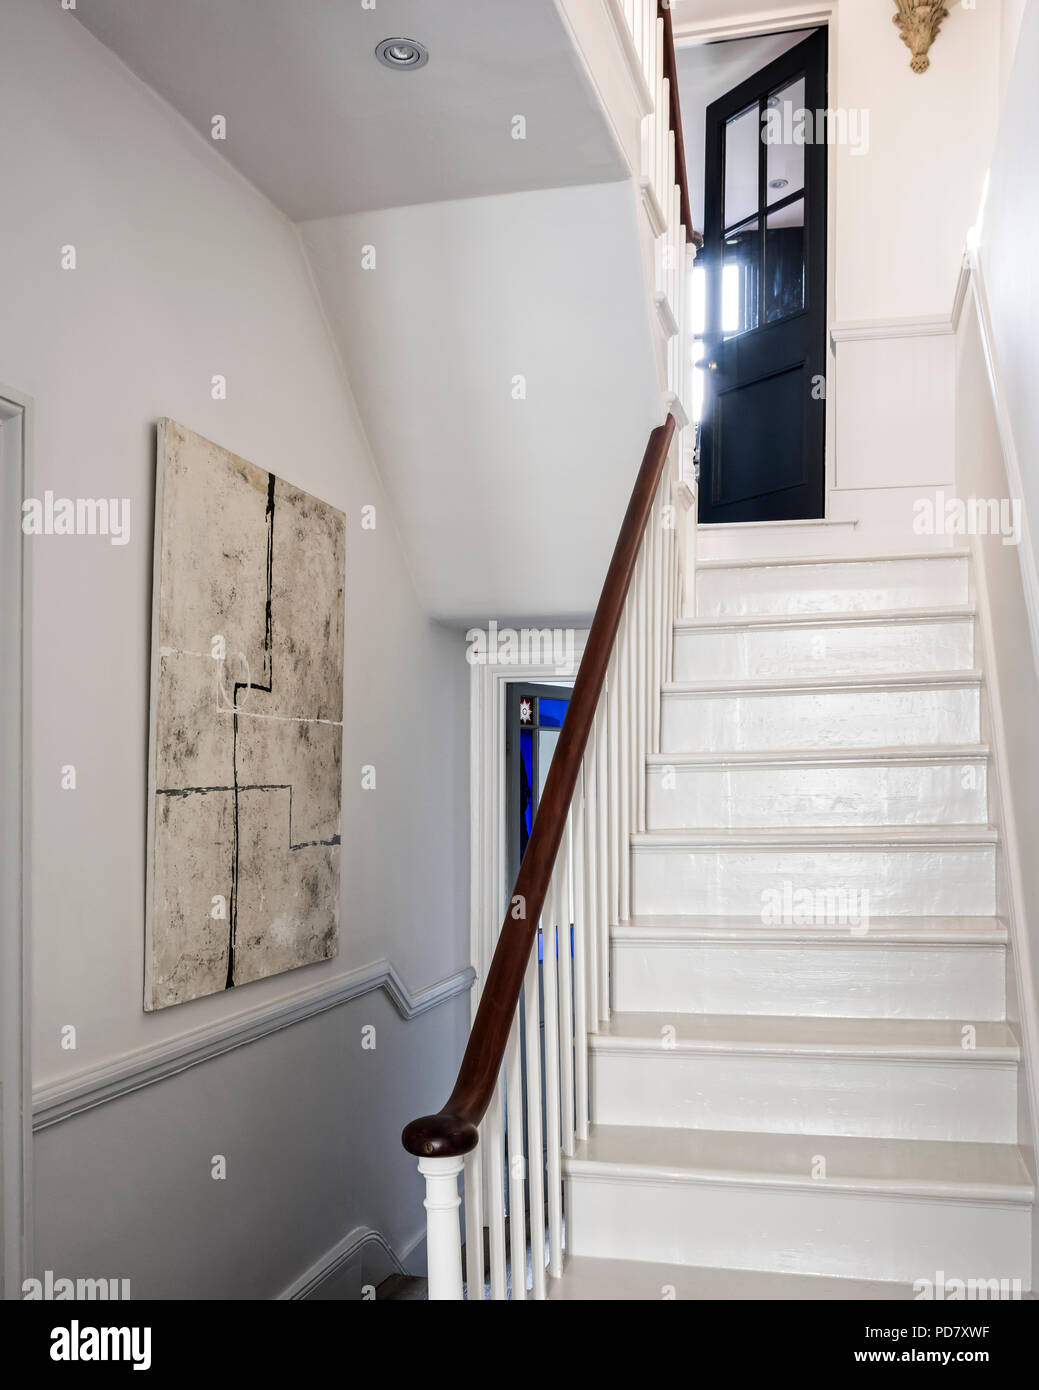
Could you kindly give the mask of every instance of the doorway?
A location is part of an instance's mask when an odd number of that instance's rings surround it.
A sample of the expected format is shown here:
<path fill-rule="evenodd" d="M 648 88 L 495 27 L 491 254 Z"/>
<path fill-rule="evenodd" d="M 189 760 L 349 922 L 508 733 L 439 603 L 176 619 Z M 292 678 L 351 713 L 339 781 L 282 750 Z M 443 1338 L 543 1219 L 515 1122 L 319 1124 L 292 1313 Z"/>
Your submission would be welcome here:
<path fill-rule="evenodd" d="M 507 867 L 506 896 L 512 893 L 572 694 L 572 687 L 515 680 L 507 686 L 505 735 Z M 541 1121 L 542 1151 L 537 1160 L 528 1151 L 527 1164 L 539 1163 L 543 1174 L 547 1155 L 547 1088 L 545 1082 L 545 1001 L 543 971 L 545 949 L 555 952 L 557 963 L 560 950 L 573 952 L 573 932 L 570 913 L 563 908 L 558 931 L 550 930 L 547 936 L 539 925 L 537 937 L 537 973 L 540 1074 L 536 1093 L 541 1096 Z M 547 1226 L 535 1231 L 530 1223 L 529 1184 L 524 1187 L 526 1210 L 522 1213 L 511 1211 L 509 1182 L 504 1181 L 508 1222 L 524 1220 L 529 1260 L 546 1257 Z M 527 1077 L 526 1010 L 520 1009 L 520 1051 L 523 1073 L 523 1112 L 518 1118 L 524 1137 L 528 1134 L 527 1098 L 535 1091 Z M 510 1272 L 513 1279 L 526 1277 L 526 1270 Z M 517 1118 L 507 1117 L 507 1125 Z"/>
<path fill-rule="evenodd" d="M 506 707 L 506 821 L 508 845 L 506 894 L 510 893 L 517 877 L 572 691 L 572 687 L 513 681 L 507 688 Z"/>
<path fill-rule="evenodd" d="M 704 137 L 704 248 L 699 258 L 704 280 L 702 358 L 703 397 L 699 441 L 699 521 L 706 523 L 818 519 L 824 515 L 827 252 L 827 29 L 819 28 L 749 75 L 706 106 Z"/>

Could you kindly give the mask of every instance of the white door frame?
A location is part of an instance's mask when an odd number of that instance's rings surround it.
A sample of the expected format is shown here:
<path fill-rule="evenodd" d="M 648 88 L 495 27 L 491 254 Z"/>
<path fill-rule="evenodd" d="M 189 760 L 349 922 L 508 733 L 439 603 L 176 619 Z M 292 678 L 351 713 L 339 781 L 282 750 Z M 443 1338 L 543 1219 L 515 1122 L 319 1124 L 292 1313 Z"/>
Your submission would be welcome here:
<path fill-rule="evenodd" d="M 832 109 L 837 107 L 838 72 L 837 67 L 837 0 L 827 0 L 801 7 L 754 8 L 752 0 L 748 0 L 748 9 L 743 13 L 712 21 L 681 20 L 673 11 L 674 39 L 677 48 L 783 32 L 795 29 L 824 27 L 828 28 L 827 67 L 827 105 Z M 825 483 L 824 514 L 829 516 L 829 503 L 835 484 L 836 399 L 837 387 L 836 358 L 831 331 L 836 320 L 835 301 L 835 276 L 837 181 L 837 146 L 831 142 L 827 154 L 827 268 L 826 357 Z"/>
<path fill-rule="evenodd" d="M 0 1228 L 2 1295 L 7 1300 L 22 1298 L 22 1283 L 32 1268 L 31 1175 L 32 1117 L 29 1030 L 30 1008 L 29 751 L 30 686 L 30 546 L 19 530 L 23 499 L 32 494 L 33 405 L 31 399 L 0 384 L 0 515 L 5 519 L 0 548 L 0 849 L 0 1167 Z"/>
<path fill-rule="evenodd" d="M 542 663 L 472 664 L 470 679 L 470 958 L 476 973 L 476 984 L 471 994 L 471 1007 L 474 1015 L 503 920 L 507 890 L 504 881 L 507 850 L 505 743 L 507 685 L 517 681 L 560 685 L 574 679 L 584 651 L 588 631 L 574 629 L 574 670 L 564 675 L 554 665 Z"/>

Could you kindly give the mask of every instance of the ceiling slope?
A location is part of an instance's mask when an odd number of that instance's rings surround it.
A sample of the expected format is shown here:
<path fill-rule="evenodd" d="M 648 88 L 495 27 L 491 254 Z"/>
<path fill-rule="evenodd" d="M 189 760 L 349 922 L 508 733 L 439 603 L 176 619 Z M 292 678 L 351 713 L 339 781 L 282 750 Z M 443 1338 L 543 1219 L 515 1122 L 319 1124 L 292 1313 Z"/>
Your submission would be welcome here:
<path fill-rule="evenodd" d="M 431 614 L 452 622 L 589 616 L 593 611 L 648 433 L 663 418 L 640 253 L 636 192 L 627 182 L 383 211 L 308 223 L 300 230 L 376 458 L 392 498 L 419 591 Z M 375 248 L 375 269 L 361 267 L 365 246 Z"/>

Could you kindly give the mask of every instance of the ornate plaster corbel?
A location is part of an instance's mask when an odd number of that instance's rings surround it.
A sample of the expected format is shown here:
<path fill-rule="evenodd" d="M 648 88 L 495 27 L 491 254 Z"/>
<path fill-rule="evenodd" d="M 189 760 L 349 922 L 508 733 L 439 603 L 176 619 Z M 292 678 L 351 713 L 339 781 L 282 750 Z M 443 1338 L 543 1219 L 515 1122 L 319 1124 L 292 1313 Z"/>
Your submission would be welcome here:
<path fill-rule="evenodd" d="M 924 3 L 918 3 L 914 0 L 895 0 L 897 11 L 891 21 L 898 26 L 902 40 L 912 53 L 911 67 L 914 72 L 923 73 L 930 65 L 928 50 L 938 34 L 943 20 L 948 17 L 949 12 L 941 0 L 928 0 Z"/>

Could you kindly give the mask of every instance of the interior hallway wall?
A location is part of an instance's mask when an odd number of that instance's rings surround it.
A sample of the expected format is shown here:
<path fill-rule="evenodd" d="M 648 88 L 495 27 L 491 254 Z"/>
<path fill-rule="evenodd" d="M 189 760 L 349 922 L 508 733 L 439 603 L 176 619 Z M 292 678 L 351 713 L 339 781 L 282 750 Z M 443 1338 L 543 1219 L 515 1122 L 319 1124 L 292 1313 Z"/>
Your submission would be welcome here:
<path fill-rule="evenodd" d="M 348 972 L 385 956 L 414 992 L 467 965 L 468 678 L 463 639 L 425 617 L 293 227 L 58 5 L 6 0 L 0 57 L 0 128 L 11 209 L 0 225 L 0 379 L 34 398 L 36 495 L 129 498 L 132 514 L 128 545 L 99 536 L 37 536 L 32 543 L 34 1083 L 40 1088 L 140 1058 L 181 1036 L 307 989 L 329 989 Z M 146 785 L 155 421 L 165 414 L 343 509 L 347 517 L 346 639 L 341 940 L 339 959 L 147 1016 L 142 1011 Z M 444 1098 L 458 1058 L 469 1008 L 464 993 L 406 1024 L 381 994 L 361 999 L 47 1130 L 37 1140 L 37 1266 L 62 1273 L 132 1277 L 134 1296 L 273 1296 L 354 1226 L 379 1224 L 399 1248 L 424 1229 L 421 1184 L 397 1137 L 403 1122 Z M 378 1020 L 376 1051 L 361 1050 L 361 1026 Z M 212 1155 L 228 1156 L 227 1181 L 210 1177 Z M 361 530 L 361 506 L 376 505 L 377 529 Z M 377 790 L 361 790 L 362 766 L 376 767 Z M 63 766 L 75 765 L 76 790 L 62 790 Z M 226 400 L 211 398 L 215 375 L 226 378 Z M 61 1046 L 66 1026 L 75 1027 L 75 1051 Z"/>

